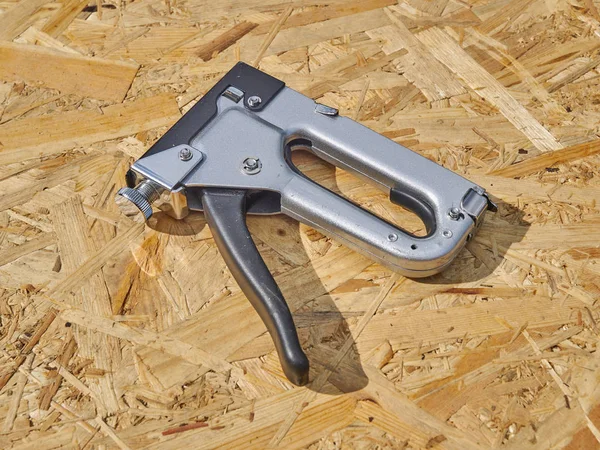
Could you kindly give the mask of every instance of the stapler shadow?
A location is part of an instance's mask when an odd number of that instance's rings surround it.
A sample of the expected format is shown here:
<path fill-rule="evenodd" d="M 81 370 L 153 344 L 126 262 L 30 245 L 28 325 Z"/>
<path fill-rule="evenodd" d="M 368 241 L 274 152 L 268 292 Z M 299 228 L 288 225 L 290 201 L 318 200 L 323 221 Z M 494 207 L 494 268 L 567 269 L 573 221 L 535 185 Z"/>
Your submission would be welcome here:
<path fill-rule="evenodd" d="M 359 353 L 345 317 L 315 271 L 306 250 L 302 250 L 302 254 L 296 255 L 295 259 L 308 261 L 301 265 L 294 265 L 293 270 L 301 270 L 301 278 L 286 277 L 286 282 L 280 285 L 280 289 L 290 308 L 301 347 L 310 362 L 307 384 L 308 389 L 313 388 L 312 383 L 324 369 L 333 371 L 331 381 L 318 391 L 334 395 L 357 391 L 366 386 L 369 381 L 363 370 Z M 193 213 L 182 220 L 176 220 L 163 212 L 156 212 L 147 224 L 157 232 L 173 235 L 188 236 L 205 235 L 206 221 L 202 213 Z M 300 226 L 292 220 L 286 220 L 287 226 L 279 231 L 288 240 L 301 242 Z M 350 342 L 350 348 L 340 365 L 336 367 L 331 366 L 330 356 L 336 354 L 344 344 Z M 267 226 L 272 217 L 254 216 L 251 228 Z M 269 248 L 269 243 L 260 241 L 257 237 L 252 236 L 259 249 Z M 274 345 L 270 351 L 277 350 Z M 297 250 L 303 246 L 295 246 Z"/>
<path fill-rule="evenodd" d="M 481 225 L 486 211 L 496 207 L 481 187 L 358 123 L 339 114 L 337 109 L 319 103 L 289 88 L 280 80 L 241 62 L 236 65 L 131 167 L 127 174 L 127 186 L 118 192 L 117 201 L 125 212 L 137 209 L 146 221 L 153 215 L 153 203 L 160 202 L 173 217 L 182 221 L 188 212 L 202 211 L 215 242 L 232 275 L 264 323 L 272 338 L 284 373 L 293 384 L 304 385 L 309 381 L 309 361 L 302 347 L 284 294 L 275 281 L 259 252 L 246 225 L 246 215 L 284 214 L 321 232 L 334 240 L 407 277 L 422 278 L 438 273 L 449 267 Z M 292 156 L 297 149 L 308 150 L 321 159 L 368 181 L 386 193 L 391 202 L 415 212 L 425 224 L 425 236 L 417 236 L 367 210 L 306 177 L 293 163 Z"/>

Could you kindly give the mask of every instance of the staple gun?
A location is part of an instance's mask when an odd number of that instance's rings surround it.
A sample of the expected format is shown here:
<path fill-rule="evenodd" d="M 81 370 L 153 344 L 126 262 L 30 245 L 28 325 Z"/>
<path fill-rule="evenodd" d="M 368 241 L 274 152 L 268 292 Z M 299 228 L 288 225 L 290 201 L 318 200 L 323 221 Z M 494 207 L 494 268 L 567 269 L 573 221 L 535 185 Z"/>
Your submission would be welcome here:
<path fill-rule="evenodd" d="M 481 224 L 486 211 L 496 208 L 481 187 L 354 121 L 339 115 L 337 109 L 321 104 L 285 86 L 283 82 L 240 61 L 129 169 L 126 178 L 127 187 L 118 190 L 117 201 L 123 210 L 134 210 L 146 221 L 153 213 L 152 204 L 179 220 L 192 211 L 203 211 L 217 246 L 233 276 L 264 322 L 274 341 L 284 373 L 293 384 L 302 385 L 308 382 L 309 362 L 301 347 L 290 311 L 281 292 L 256 248 L 245 223 L 246 214 L 286 214 L 407 277 L 425 277 L 438 273 L 448 266 Z M 418 237 L 380 218 L 307 178 L 292 163 L 291 152 L 299 148 L 308 150 L 324 160 L 358 176 L 389 194 L 390 201 L 416 213 L 425 225 L 427 235 Z"/>

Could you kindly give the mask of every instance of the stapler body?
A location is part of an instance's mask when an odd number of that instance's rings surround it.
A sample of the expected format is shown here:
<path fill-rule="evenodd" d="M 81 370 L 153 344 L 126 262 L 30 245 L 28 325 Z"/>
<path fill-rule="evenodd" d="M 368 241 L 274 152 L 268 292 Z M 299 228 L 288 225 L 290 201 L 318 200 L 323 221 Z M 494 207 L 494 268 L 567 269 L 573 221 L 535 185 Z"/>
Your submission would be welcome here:
<path fill-rule="evenodd" d="M 234 277 L 265 323 L 274 340 L 286 376 L 295 384 L 305 384 L 308 379 L 308 361 L 300 346 L 292 318 L 284 298 L 255 247 L 245 223 L 245 214 L 285 214 L 316 229 L 355 250 L 407 277 L 426 277 L 440 272 L 448 266 L 479 227 L 486 211 L 495 207 L 481 187 L 348 118 L 340 116 L 336 109 L 320 104 L 285 86 L 283 82 L 243 63 L 238 63 L 186 114 L 133 165 L 127 175 L 127 187 L 119 191 L 118 198 L 132 203 L 148 219 L 152 213 L 152 202 L 158 202 L 163 210 L 178 219 L 185 217 L 189 211 L 203 211 L 218 247 Z M 350 172 L 375 185 L 388 194 L 391 202 L 405 207 L 418 215 L 426 227 L 426 236 L 416 236 L 380 218 L 307 178 L 292 163 L 291 152 L 297 148 L 307 149 L 327 162 Z"/>

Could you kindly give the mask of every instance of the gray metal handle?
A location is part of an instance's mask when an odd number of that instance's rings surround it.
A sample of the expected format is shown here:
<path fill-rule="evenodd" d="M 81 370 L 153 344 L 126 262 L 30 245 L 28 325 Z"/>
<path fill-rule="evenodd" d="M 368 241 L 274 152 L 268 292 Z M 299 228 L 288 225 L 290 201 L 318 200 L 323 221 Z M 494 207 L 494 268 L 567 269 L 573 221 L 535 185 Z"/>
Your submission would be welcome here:
<path fill-rule="evenodd" d="M 316 110 L 314 101 L 286 87 L 259 116 L 282 129 L 289 140 L 300 139 L 311 141 L 313 152 L 318 156 L 375 184 L 399 203 L 415 211 L 427 225 L 429 233 L 426 237 L 416 237 L 360 208 L 344 199 L 300 176 L 294 177 L 282 191 L 282 211 L 289 215 L 341 240 L 349 246 L 394 269 L 413 277 L 428 276 L 442 270 L 458 253 L 488 206 L 486 196 L 476 194 L 481 191 L 477 185 L 348 118 L 321 114 Z"/>
<path fill-rule="evenodd" d="M 434 212 L 437 226 L 443 227 L 447 210 L 454 206 L 460 208 L 460 202 L 469 189 L 479 188 L 477 185 L 370 129 L 346 117 L 325 115 L 317 112 L 314 101 L 291 89 L 285 88 L 260 115 L 261 118 L 283 130 L 290 139 L 305 138 L 312 142 L 313 151 L 321 158 L 341 168 L 348 170 L 373 183 L 386 192 L 395 189 L 408 193 L 426 203 Z"/>
<path fill-rule="evenodd" d="M 472 228 L 472 220 L 457 221 L 454 227 L 456 233 L 446 233 L 449 237 L 435 235 L 428 238 L 417 238 L 411 235 L 308 179 L 300 175 L 295 175 L 281 193 L 281 204 L 282 212 L 328 235 L 374 260 L 408 276 L 423 277 L 437 273 L 450 263 L 460 249 L 466 236 L 461 230 L 466 227 Z"/>

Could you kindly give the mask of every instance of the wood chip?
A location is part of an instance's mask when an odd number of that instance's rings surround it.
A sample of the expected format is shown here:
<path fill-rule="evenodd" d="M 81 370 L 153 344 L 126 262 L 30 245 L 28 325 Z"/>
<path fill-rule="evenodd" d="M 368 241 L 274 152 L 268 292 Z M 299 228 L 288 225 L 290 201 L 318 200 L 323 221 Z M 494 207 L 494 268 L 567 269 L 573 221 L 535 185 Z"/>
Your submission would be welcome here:
<path fill-rule="evenodd" d="M 255 28 L 257 24 L 245 21 L 237 24 L 216 38 L 200 47 L 196 52 L 197 56 L 201 58 L 202 60 L 207 61 L 213 58 L 213 56 L 223 51 L 232 45 Z"/>
<path fill-rule="evenodd" d="M 24 45 L 0 42 L 0 59 L 4 62 L 0 67 L 0 80 L 7 81 L 24 81 L 30 83 L 41 83 L 47 87 L 56 89 L 64 93 L 73 94 L 118 102 L 123 100 L 138 70 L 138 65 L 130 63 L 80 56 L 38 46 Z M 44 60 L 44 67 L 41 71 L 37 61 Z"/>

